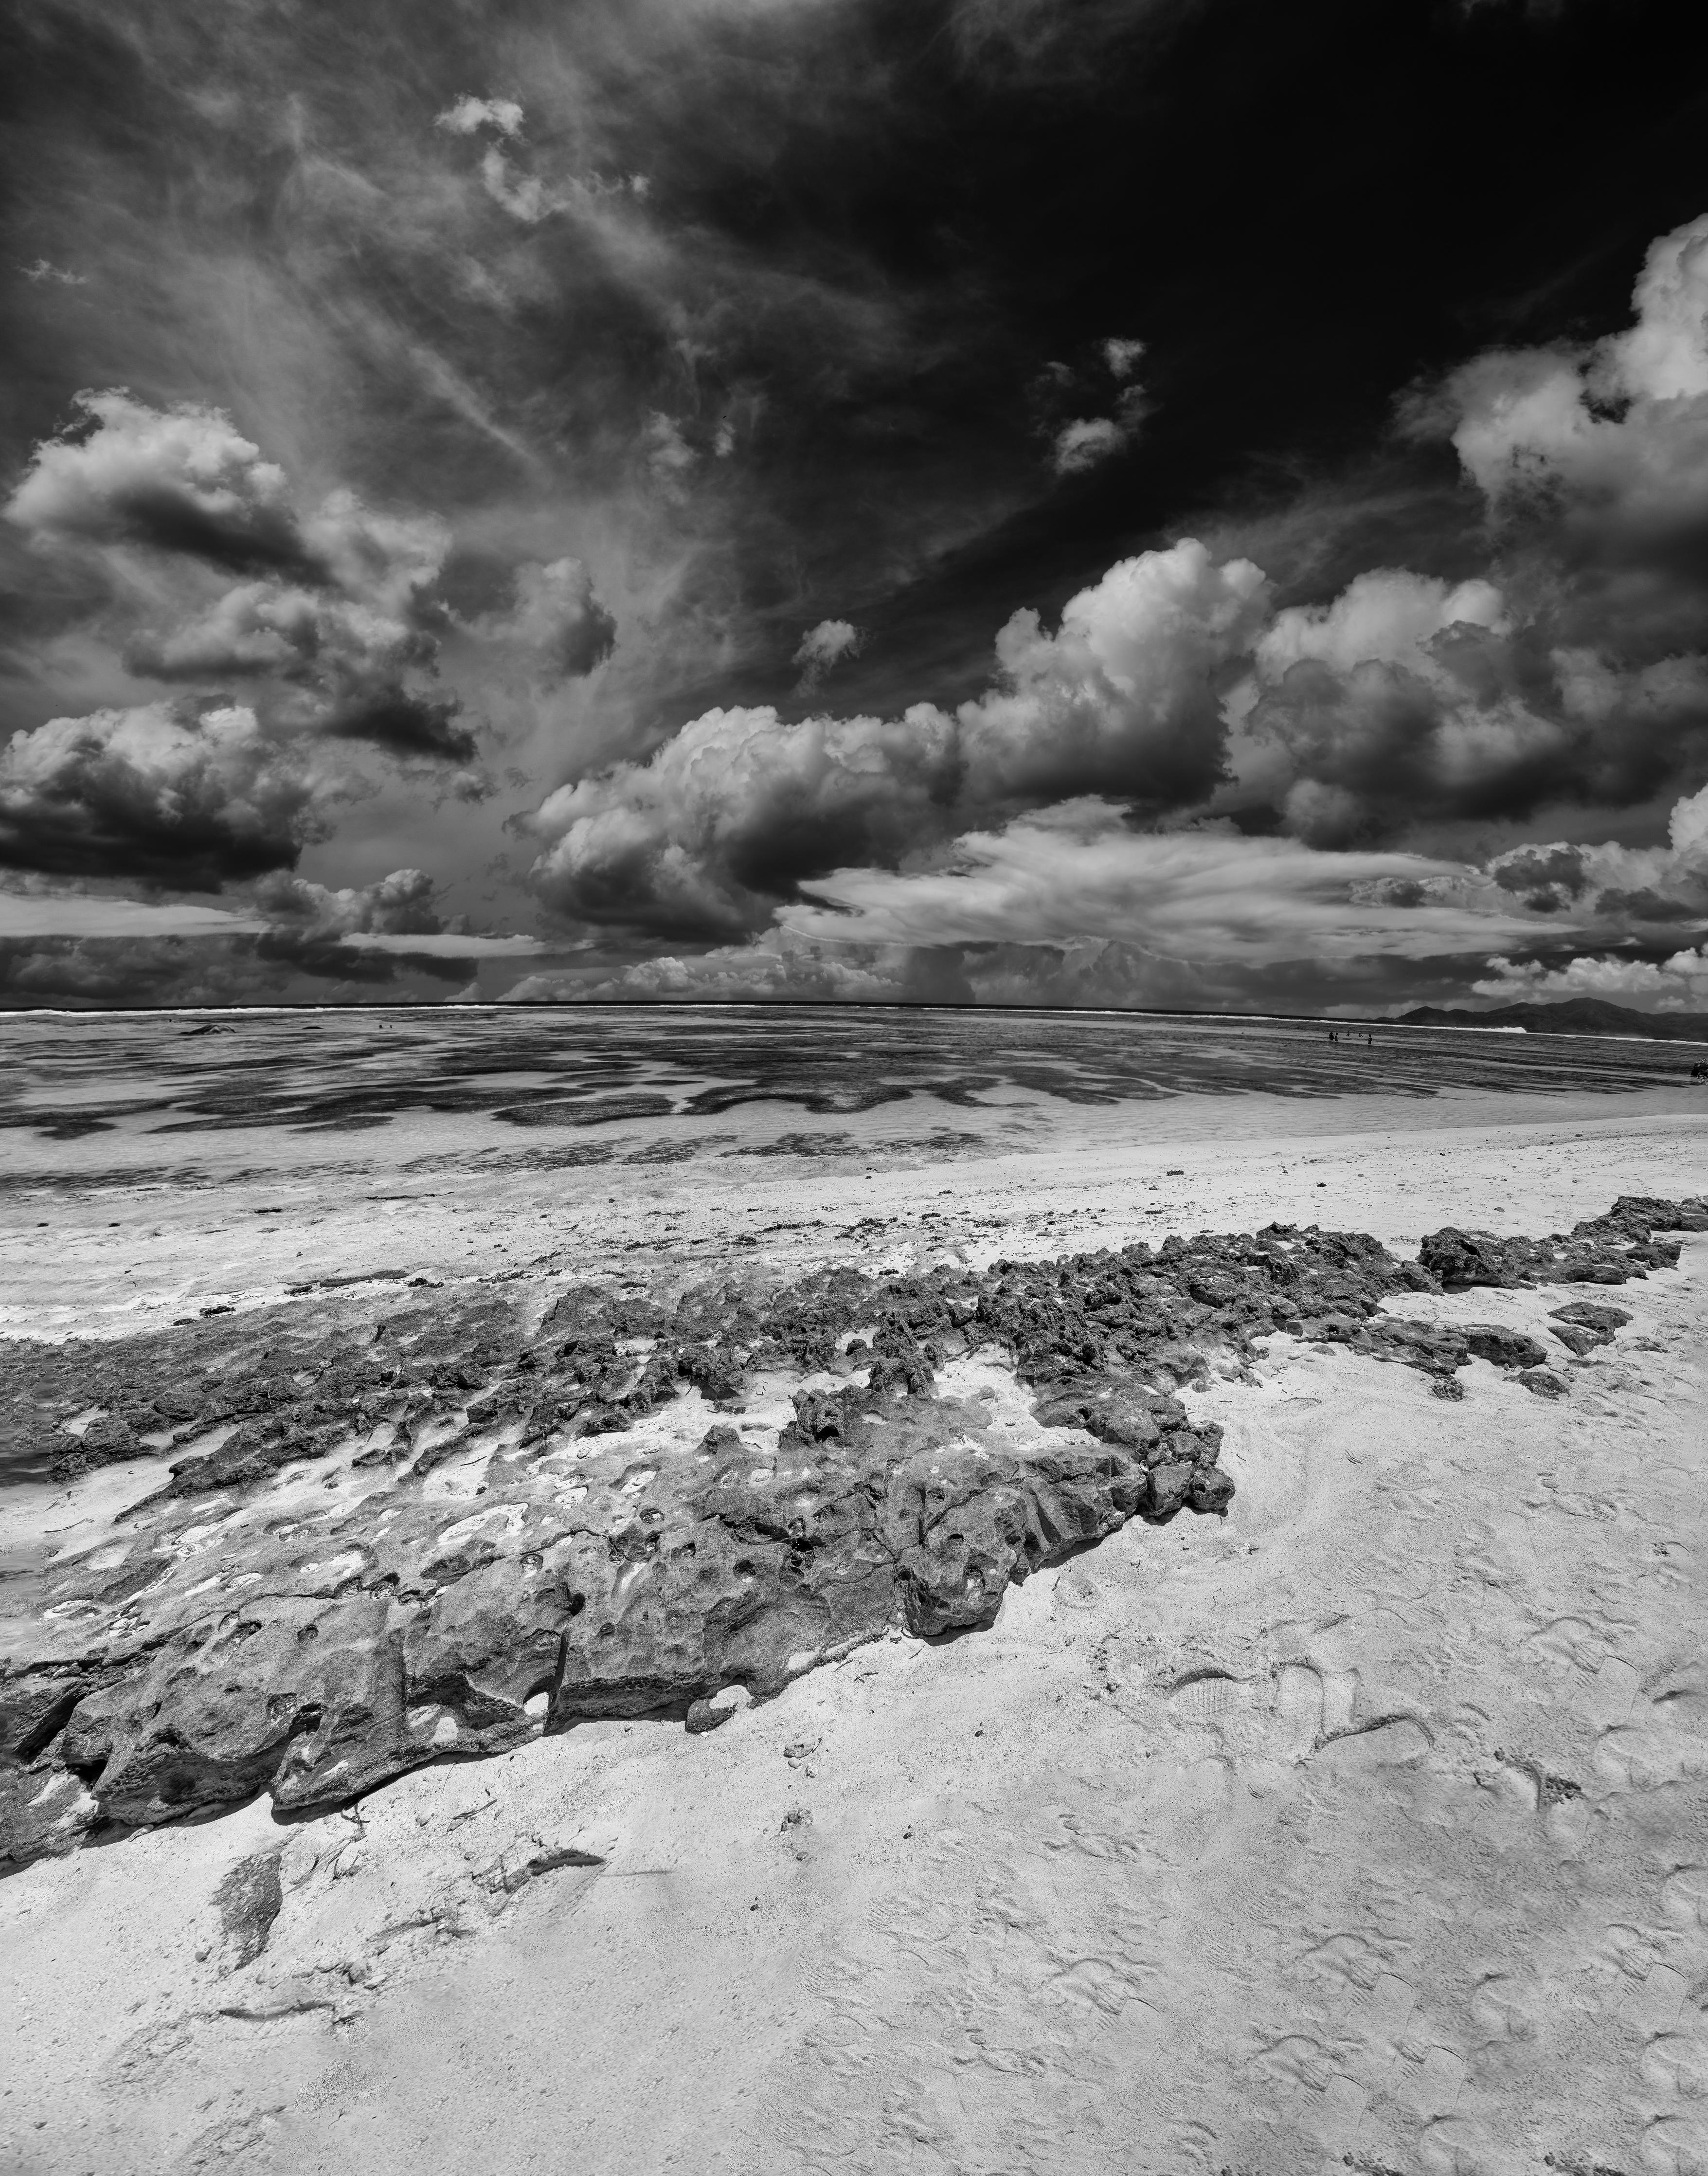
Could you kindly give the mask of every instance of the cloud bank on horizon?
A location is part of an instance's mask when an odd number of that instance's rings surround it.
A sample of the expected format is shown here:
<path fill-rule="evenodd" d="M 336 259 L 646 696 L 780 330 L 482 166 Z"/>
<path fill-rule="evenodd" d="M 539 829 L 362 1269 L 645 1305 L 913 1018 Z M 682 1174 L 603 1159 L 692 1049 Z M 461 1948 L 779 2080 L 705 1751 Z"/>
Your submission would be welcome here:
<path fill-rule="evenodd" d="M 906 25 L 864 0 L 603 0 L 576 14 L 385 4 L 337 25 L 265 4 L 240 27 L 209 3 L 143 8 L 119 33 L 84 0 L 32 0 L 22 41 L 30 117 L 16 136 L 0 764 L 0 1005 L 511 996 L 521 1001 L 727 998 L 1381 1009 L 1421 1000 L 1595 994 L 1663 1009 L 1708 1005 L 1708 218 L 1675 126 L 1689 100 L 1646 19 L 1398 4 L 1380 35 L 1353 39 L 1327 0 L 1230 32 L 1234 0 L 1169 8 L 935 0 Z M 1472 188 L 1446 147 L 1496 106 L 1595 130 L 1601 153 L 1538 209 L 1521 123 Z M 1110 208 L 1161 187 L 1212 116 L 1233 170 L 1142 236 Z M 1383 90 L 1384 114 L 1310 148 L 1323 52 Z M 1328 171 L 1363 184 L 1332 235 L 1319 214 Z M 1259 231 L 1237 177 L 1269 190 Z"/>

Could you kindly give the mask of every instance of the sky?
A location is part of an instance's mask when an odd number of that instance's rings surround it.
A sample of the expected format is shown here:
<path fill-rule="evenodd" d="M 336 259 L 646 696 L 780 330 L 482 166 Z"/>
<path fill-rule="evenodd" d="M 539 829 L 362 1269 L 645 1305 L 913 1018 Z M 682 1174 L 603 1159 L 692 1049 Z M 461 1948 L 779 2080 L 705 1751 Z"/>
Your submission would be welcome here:
<path fill-rule="evenodd" d="M 0 42 L 7 114 L 0 296 L 0 1006 L 766 998 L 1390 1014 L 1412 1004 L 1596 996 L 1645 1009 L 1708 1010 L 1708 18 L 1639 0 L 379 0 L 340 10 L 301 0 L 14 0 Z"/>

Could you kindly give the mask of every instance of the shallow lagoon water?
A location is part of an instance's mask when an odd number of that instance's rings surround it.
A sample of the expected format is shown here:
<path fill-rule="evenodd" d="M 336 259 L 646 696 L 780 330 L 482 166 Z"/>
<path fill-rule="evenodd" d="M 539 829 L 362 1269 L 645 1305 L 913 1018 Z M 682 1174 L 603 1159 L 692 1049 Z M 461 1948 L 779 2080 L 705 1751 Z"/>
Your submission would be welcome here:
<path fill-rule="evenodd" d="M 984 1110 L 1044 1097 L 1080 1106 L 1196 1095 L 1265 1094 L 1308 1098 L 1466 1091 L 1621 1093 L 1686 1083 L 1695 1047 L 1592 1038 L 1340 1025 L 1309 1021 L 1147 1015 L 805 1007 L 494 1009 L 29 1016 L 0 1020 L 0 1125 L 63 1141 L 101 1133 L 191 1134 L 258 1127 L 365 1130 L 411 1115 L 484 1117 L 517 1129 L 595 1126 L 618 1120 L 716 1118 L 742 1106 L 773 1102 L 820 1115 L 851 1114 L 914 1098 Z"/>

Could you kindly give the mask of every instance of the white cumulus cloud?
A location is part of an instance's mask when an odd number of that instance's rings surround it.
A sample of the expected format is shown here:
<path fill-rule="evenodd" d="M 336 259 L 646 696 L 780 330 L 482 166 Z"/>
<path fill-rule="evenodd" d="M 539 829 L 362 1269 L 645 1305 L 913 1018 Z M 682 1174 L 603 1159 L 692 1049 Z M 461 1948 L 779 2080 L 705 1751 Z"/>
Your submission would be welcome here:
<path fill-rule="evenodd" d="M 221 411 L 192 402 L 156 411 L 122 390 L 78 394 L 79 420 L 69 432 L 40 445 L 4 509 L 6 519 L 38 539 L 144 547 L 188 553 L 233 569 L 275 568 L 302 573 L 313 563 L 296 521 L 285 471 L 237 429 Z"/>
<path fill-rule="evenodd" d="M 1591 346 L 1499 351 L 1479 357 L 1450 376 L 1436 396 L 1413 406 L 1416 427 L 1446 429 L 1465 468 L 1517 541 L 1546 551 L 1569 569 L 1569 596 L 1595 628 L 1620 636 L 1627 646 L 1646 640 L 1652 657 L 1704 635 L 1704 600 L 1688 561 L 1708 530 L 1708 215 L 1656 241 L 1634 289 L 1635 325 Z"/>
<path fill-rule="evenodd" d="M 1123 792 L 1162 808 L 1209 791 L 1221 773 L 1220 694 L 1231 662 L 1248 649 L 1266 612 L 1265 578 L 1248 561 L 1217 565 L 1202 545 L 1190 541 L 1123 562 L 1068 602 L 1054 633 L 1030 609 L 1015 613 L 997 638 L 998 684 L 951 715 L 933 704 L 914 704 L 898 719 L 814 717 L 787 724 L 769 706 L 711 710 L 648 758 L 561 789 L 541 807 L 530 827 L 552 841 L 536 866 L 535 879 L 549 902 L 579 918 L 709 933 L 759 927 L 801 880 L 866 857 L 886 862 L 949 835 L 971 813 L 1089 792 Z"/>
<path fill-rule="evenodd" d="M 1596 998 L 1645 1010 L 1708 1012 L 1708 948 L 1684 949 L 1658 962 L 1603 955 L 1578 956 L 1556 967 L 1496 956 L 1489 960 L 1490 974 L 1471 985 L 1476 994 L 1509 1002 L 1555 1001 L 1576 998 Z"/>
<path fill-rule="evenodd" d="M 429 935 L 441 933 L 446 926 L 434 903 L 435 887 L 430 876 L 417 868 L 399 869 L 367 886 L 334 889 L 282 872 L 264 878 L 253 893 L 258 907 L 272 922 L 291 925 L 307 936 L 340 938 L 354 935 Z"/>
<path fill-rule="evenodd" d="M 168 571 L 146 593 L 188 590 L 204 599 L 175 624 L 137 628 L 124 648 L 127 669 L 145 677 L 244 688 L 271 728 L 369 743 L 399 757 L 469 766 L 476 753 L 472 733 L 457 721 L 459 701 L 430 688 L 440 652 L 431 593 L 451 546 L 450 529 L 435 516 L 386 514 L 340 487 L 307 510 L 297 504 L 285 472 L 217 410 L 190 403 L 158 411 L 121 391 L 79 396 L 82 418 L 71 434 L 40 446 L 4 512 L 40 544 L 109 556 L 141 551 Z M 207 600 L 207 574 L 245 578 Z"/>
<path fill-rule="evenodd" d="M 1270 609 L 1265 576 L 1250 560 L 1217 563 L 1202 542 L 1187 540 L 1118 563 L 1068 602 L 1054 634 L 1029 607 L 1014 614 L 996 638 L 999 684 L 958 711 L 969 801 L 987 805 L 1013 797 L 1042 800 L 1089 792 L 1125 794 L 1157 806 L 1177 806 L 1210 789 L 1219 775 L 1222 746 L 1221 699 L 1230 668 L 1248 652 Z"/>

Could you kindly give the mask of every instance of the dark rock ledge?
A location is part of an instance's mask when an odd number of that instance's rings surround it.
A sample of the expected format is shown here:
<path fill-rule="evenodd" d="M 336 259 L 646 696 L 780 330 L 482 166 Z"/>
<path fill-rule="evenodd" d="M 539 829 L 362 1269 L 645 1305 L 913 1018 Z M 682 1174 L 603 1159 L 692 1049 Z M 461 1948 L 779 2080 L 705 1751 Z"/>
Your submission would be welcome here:
<path fill-rule="evenodd" d="M 655 1716 L 715 1725 L 732 1686 L 765 1698 L 801 1671 L 898 1625 L 931 1637 L 989 1625 L 1008 1586 L 1140 1518 L 1223 1511 L 1233 1486 L 1217 1465 L 1220 1430 L 1190 1421 L 1174 1392 L 1210 1363 L 1243 1365 L 1260 1335 L 1284 1332 L 1420 1368 L 1449 1397 L 1472 1355 L 1510 1369 L 1545 1395 L 1565 1392 L 1540 1341 L 1501 1326 L 1443 1327 L 1387 1311 L 1406 1293 L 1551 1282 L 1611 1286 L 1676 1265 L 1680 1248 L 1659 1232 L 1708 1230 L 1708 1204 L 1623 1198 L 1608 1215 L 1543 1241 L 1444 1229 L 1406 1263 L 1367 1236 L 1288 1227 L 918 1276 L 872 1276 L 846 1266 L 768 1290 L 759 1278 L 637 1297 L 588 1286 L 545 1297 L 528 1282 L 420 1293 L 376 1319 L 373 1294 L 182 1328 L 116 1347 L 12 1346 L 3 1469 L 77 1477 L 102 1465 L 150 1461 L 160 1483 L 68 1559 L 14 1569 L 0 1591 L 0 1863 L 11 1865 L 122 1831 L 194 1817 L 268 1791 L 282 1815 L 339 1807 L 423 1762 L 498 1753 L 587 1718 Z M 979 1397 L 952 1395 L 944 1368 L 975 1353 L 1003 1367 L 1032 1394 L 1031 1420 L 1005 1425 Z M 1624 1311 L 1583 1300 L 1555 1310 L 1552 1335 L 1575 1352 L 1612 1337 Z"/>

